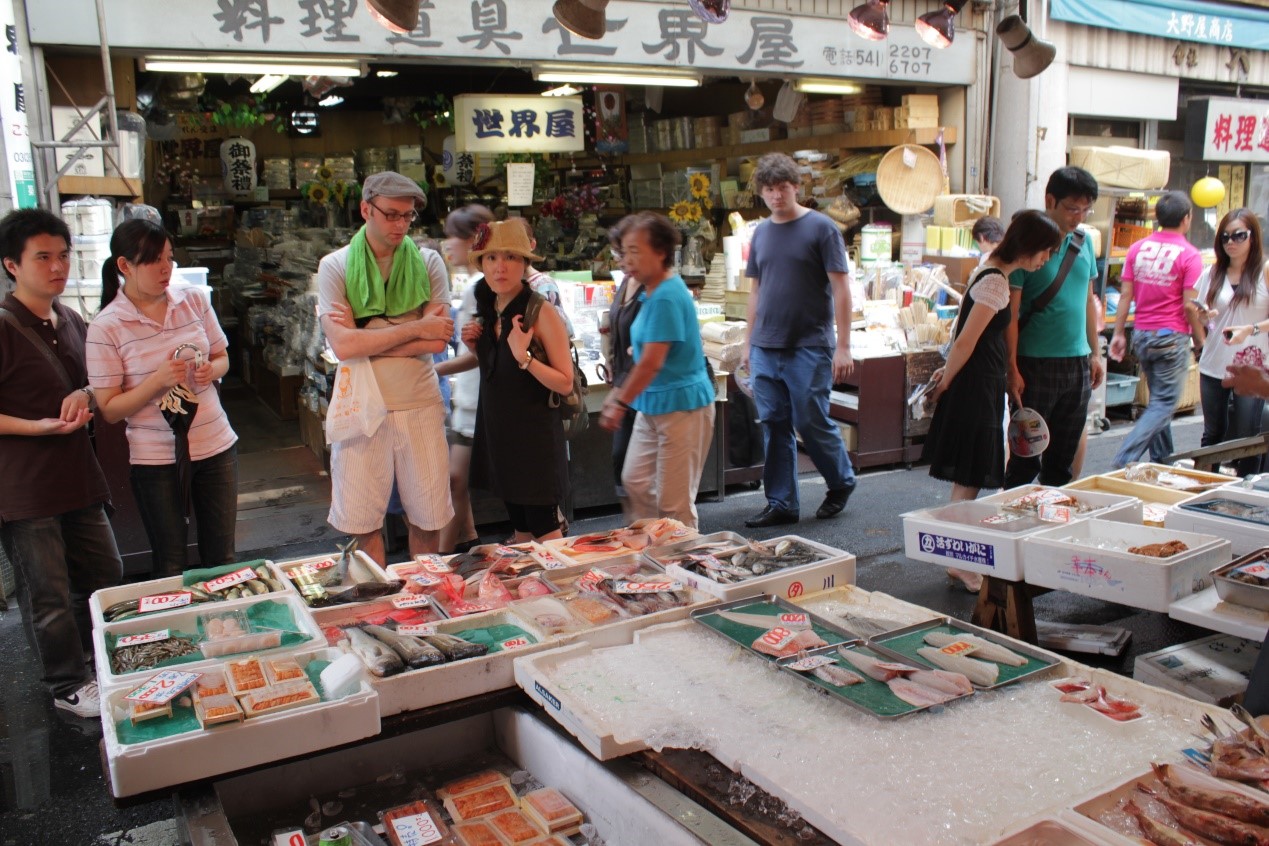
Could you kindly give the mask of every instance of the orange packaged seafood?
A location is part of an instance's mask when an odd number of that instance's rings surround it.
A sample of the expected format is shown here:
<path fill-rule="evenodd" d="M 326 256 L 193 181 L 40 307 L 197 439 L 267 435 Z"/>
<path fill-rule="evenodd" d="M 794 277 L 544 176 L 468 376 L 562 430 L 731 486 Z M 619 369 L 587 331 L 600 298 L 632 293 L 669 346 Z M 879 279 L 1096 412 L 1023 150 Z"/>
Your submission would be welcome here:
<path fill-rule="evenodd" d="M 513 846 L 521 846 L 542 837 L 544 833 L 522 811 L 513 808 L 502 811 L 488 818 L 488 822 L 492 825 L 507 843 Z"/>
<path fill-rule="evenodd" d="M 517 806 L 516 798 L 509 786 L 501 783 L 462 794 L 449 796 L 444 801 L 447 809 L 455 820 L 468 820 L 484 816 Z"/>
<path fill-rule="evenodd" d="M 379 816 L 392 846 L 403 846 L 421 842 L 425 844 L 454 844 L 458 842 L 442 819 L 440 811 L 429 802 L 418 801 L 395 807 L 381 812 Z"/>
<path fill-rule="evenodd" d="M 454 824 L 454 832 L 465 846 L 506 846 L 494 830 L 486 821 L 478 820 L 474 821 L 462 822 Z"/>
<path fill-rule="evenodd" d="M 570 834 L 575 833 L 583 819 L 581 812 L 561 793 L 554 788 L 546 787 L 524 795 L 522 807 L 528 816 L 541 824 L 551 834 Z"/>
<path fill-rule="evenodd" d="M 507 779 L 503 774 L 493 770 L 485 770 L 462 777 L 449 782 L 438 791 L 438 795 L 443 797 L 461 794 L 500 783 L 506 783 Z"/>
<path fill-rule="evenodd" d="M 268 684 L 259 660 L 253 657 L 237 661 L 232 661 L 227 664 L 229 682 L 235 695 L 240 695 L 248 691 L 264 688 Z"/>

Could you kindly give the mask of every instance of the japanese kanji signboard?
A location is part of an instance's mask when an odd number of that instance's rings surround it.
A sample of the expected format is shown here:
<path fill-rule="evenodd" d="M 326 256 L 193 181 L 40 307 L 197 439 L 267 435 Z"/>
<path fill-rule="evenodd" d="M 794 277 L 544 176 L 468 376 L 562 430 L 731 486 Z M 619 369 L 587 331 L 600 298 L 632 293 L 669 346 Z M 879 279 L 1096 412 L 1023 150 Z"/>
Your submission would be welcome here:
<path fill-rule="evenodd" d="M 1191 100 L 1186 109 L 1186 155 L 1190 158 L 1200 158 L 1206 161 L 1222 161 L 1248 163 L 1269 163 L 1269 101 L 1222 98 L 1210 98 L 1199 100 Z"/>
<path fill-rule="evenodd" d="M 469 153 L 493 153 L 516 152 L 534 153 L 584 151 L 583 102 L 581 97 L 558 97 L 491 95 L 459 95 L 454 101 L 457 147 Z"/>

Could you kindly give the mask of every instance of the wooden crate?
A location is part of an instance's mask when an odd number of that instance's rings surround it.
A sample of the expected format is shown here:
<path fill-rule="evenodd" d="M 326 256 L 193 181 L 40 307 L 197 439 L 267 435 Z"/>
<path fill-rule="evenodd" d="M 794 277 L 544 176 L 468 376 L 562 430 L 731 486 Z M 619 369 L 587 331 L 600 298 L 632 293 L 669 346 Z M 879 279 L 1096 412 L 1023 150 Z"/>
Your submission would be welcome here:
<path fill-rule="evenodd" d="M 1201 402 L 1199 372 L 1197 363 L 1193 362 L 1190 366 L 1185 383 L 1182 389 L 1176 412 L 1188 412 L 1199 406 Z M 1137 383 L 1136 394 L 1133 401 L 1134 405 L 1140 407 L 1146 406 L 1149 401 L 1149 392 L 1146 379 L 1142 377 Z"/>

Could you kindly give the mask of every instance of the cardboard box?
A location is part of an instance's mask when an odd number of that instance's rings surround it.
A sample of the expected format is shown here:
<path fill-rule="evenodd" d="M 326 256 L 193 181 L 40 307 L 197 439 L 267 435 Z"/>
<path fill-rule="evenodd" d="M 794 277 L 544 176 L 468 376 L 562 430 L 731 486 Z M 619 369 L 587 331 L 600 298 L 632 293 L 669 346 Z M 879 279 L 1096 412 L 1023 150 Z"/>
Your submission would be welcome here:
<path fill-rule="evenodd" d="M 1088 519 L 1033 534 L 1023 541 L 1026 579 L 1029 584 L 1061 590 L 1134 607 L 1166 613 L 1173 601 L 1210 586 L 1210 571 L 1230 560 L 1230 542 L 1220 537 L 1098 519 Z M 1112 543 L 1127 547 L 1166 542 L 1177 539 L 1188 546 L 1188 550 L 1164 558 L 1147 556 L 1103 547 Z"/>
<path fill-rule="evenodd" d="M 1139 655 L 1134 662 L 1133 679 L 1181 694 L 1196 700 L 1225 707 L 1241 700 L 1260 650 L 1260 643 L 1229 635 L 1217 634 L 1147 654 Z"/>
<path fill-rule="evenodd" d="M 901 100 L 902 107 L 908 109 L 910 113 L 927 115 L 932 114 L 937 117 L 939 110 L 939 100 L 938 95 L 926 94 L 905 94 Z"/>
<path fill-rule="evenodd" d="M 775 140 L 779 140 L 785 137 L 785 130 L 780 127 L 766 127 L 768 128 L 742 130 L 740 133 L 740 143 L 746 144 L 767 142 Z"/>
<path fill-rule="evenodd" d="M 1170 152 L 1157 150 L 1141 150 L 1133 148 L 1113 146 L 1106 147 L 1077 146 L 1072 148 L 1070 154 L 1070 164 L 1087 170 L 1096 178 L 1100 185 L 1144 190 L 1165 188 L 1168 184 L 1170 168 Z"/>
<path fill-rule="evenodd" d="M 103 148 L 89 148 L 67 172 L 67 175 L 101 177 L 105 175 Z M 62 140 L 79 119 L 79 111 L 87 112 L 88 106 L 78 110 L 70 106 L 52 106 L 52 123 L 55 140 Z M 99 141 L 103 139 L 101 115 L 98 113 L 91 116 L 88 122 L 71 139 L 79 141 Z M 72 157 L 75 151 L 71 148 L 63 148 L 55 150 L 56 167 L 60 170 Z"/>

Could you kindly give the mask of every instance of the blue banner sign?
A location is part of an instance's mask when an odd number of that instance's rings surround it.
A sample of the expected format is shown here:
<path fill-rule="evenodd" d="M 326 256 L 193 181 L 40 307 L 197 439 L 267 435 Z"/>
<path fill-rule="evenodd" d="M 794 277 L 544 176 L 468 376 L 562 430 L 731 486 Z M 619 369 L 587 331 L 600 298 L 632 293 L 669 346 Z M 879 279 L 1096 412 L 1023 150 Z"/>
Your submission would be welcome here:
<path fill-rule="evenodd" d="M 1051 0 L 1050 14 L 1055 19 L 1071 23 L 1148 35 L 1171 40 L 1179 40 L 1222 46 L 1269 50 L 1269 10 L 1192 0 Z"/>

